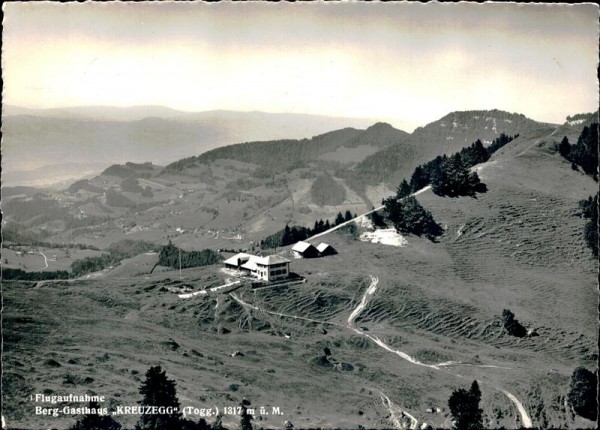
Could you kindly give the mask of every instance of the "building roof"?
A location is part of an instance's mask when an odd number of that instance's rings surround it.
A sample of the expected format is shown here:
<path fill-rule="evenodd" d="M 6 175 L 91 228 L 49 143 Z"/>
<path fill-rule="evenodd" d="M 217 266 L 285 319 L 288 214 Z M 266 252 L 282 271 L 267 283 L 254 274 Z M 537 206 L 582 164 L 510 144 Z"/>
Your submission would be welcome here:
<path fill-rule="evenodd" d="M 237 266 L 238 264 L 238 260 L 240 260 L 244 262 L 248 261 L 253 256 L 249 254 L 241 252 L 229 258 L 224 261 L 224 264 L 229 265 L 233 265 Z"/>
<path fill-rule="evenodd" d="M 313 247 L 313 245 L 307 242 L 301 241 L 299 242 L 298 242 L 292 247 L 292 251 L 294 251 L 302 253 L 304 252 L 311 247 Z"/>
<path fill-rule="evenodd" d="M 325 251 L 328 248 L 334 249 L 333 248 L 332 246 L 326 243 L 321 243 L 317 246 L 317 250 L 320 252 L 321 252 Z"/>
<path fill-rule="evenodd" d="M 236 255 L 225 261 L 225 264 L 237 265 L 237 258 L 241 258 L 244 263 L 241 267 L 250 270 L 258 270 L 258 265 L 269 266 L 277 264 L 288 263 L 291 261 L 287 259 L 278 255 L 272 255 L 263 257 L 242 253 Z"/>
<path fill-rule="evenodd" d="M 263 257 L 262 262 L 262 263 L 267 265 L 268 266 L 276 264 L 289 263 L 291 261 L 287 259 L 278 255 L 269 255 L 271 256 Z"/>
<path fill-rule="evenodd" d="M 258 268 L 256 262 L 251 259 L 245 263 L 241 266 L 242 268 L 247 269 L 252 271 L 256 271 Z M 254 257 L 253 255 L 252 257 Z"/>

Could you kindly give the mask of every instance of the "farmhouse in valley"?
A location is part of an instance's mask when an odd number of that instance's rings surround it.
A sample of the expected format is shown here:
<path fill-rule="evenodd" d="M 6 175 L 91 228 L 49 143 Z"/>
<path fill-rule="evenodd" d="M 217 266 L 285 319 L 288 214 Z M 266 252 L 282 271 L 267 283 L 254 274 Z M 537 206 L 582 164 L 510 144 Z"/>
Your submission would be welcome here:
<path fill-rule="evenodd" d="M 319 256 L 326 256 L 333 255 L 337 254 L 337 251 L 330 245 L 326 243 L 320 243 L 316 248 L 319 254 Z"/>
<path fill-rule="evenodd" d="M 225 267 L 229 269 L 235 270 L 255 276 L 256 278 L 270 282 L 288 278 L 290 272 L 289 267 L 290 261 L 280 256 L 276 255 L 261 257 L 244 253 L 239 253 L 224 261 Z"/>
<path fill-rule="evenodd" d="M 311 244 L 307 242 L 301 241 L 295 244 L 292 248 L 293 253 L 295 258 L 315 258 L 319 256 L 319 251 Z"/>

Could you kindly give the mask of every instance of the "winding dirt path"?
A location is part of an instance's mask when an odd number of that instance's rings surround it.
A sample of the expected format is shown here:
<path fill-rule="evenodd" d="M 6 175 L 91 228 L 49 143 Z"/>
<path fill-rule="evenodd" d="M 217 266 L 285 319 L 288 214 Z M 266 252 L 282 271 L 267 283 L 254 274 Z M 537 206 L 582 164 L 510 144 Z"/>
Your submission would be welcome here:
<path fill-rule="evenodd" d="M 357 308 L 353 311 L 348 319 L 348 327 L 358 334 L 366 337 L 382 348 L 399 356 L 405 360 L 413 364 L 441 371 L 440 367 L 446 367 L 454 365 L 461 365 L 477 367 L 503 368 L 508 369 L 511 368 L 491 365 L 477 365 L 465 364 L 458 362 L 449 361 L 435 365 L 422 363 L 409 355 L 402 351 L 393 349 L 376 336 L 371 335 L 363 332 L 352 325 L 355 318 L 363 311 L 367 304 L 369 296 L 372 296 L 375 291 L 378 280 L 375 276 L 371 276 L 372 282 L 363 295 L 362 299 Z M 533 427 L 532 421 L 527 411 L 521 402 L 511 393 L 498 387 L 494 387 L 496 390 L 500 391 L 510 399 L 515 405 L 521 417 L 522 427 L 529 428 Z M 395 426 L 401 425 L 389 407 L 391 403 L 388 397 L 387 399 L 388 409 L 390 409 L 391 419 Z M 416 422 L 414 427 L 410 428 L 416 428 Z"/>
<path fill-rule="evenodd" d="M 42 269 L 45 269 L 49 267 L 48 262 L 47 256 L 40 250 L 42 249 L 38 249 L 38 251 L 40 254 L 44 259 L 45 267 Z"/>
<path fill-rule="evenodd" d="M 379 281 L 377 277 L 370 275 L 371 283 L 367 289 L 361 300 L 361 301 L 357 307 L 350 315 L 347 322 L 349 327 L 352 327 L 355 319 L 358 315 L 362 312 L 366 305 L 369 297 L 375 293 L 377 285 Z"/>
<path fill-rule="evenodd" d="M 467 366 L 488 368 L 511 369 L 507 367 L 491 365 L 479 365 L 450 361 L 437 364 L 429 364 L 423 363 L 402 351 L 393 349 L 378 337 L 364 332 L 358 329 L 353 326 L 354 321 L 362 312 L 368 303 L 369 299 L 376 291 L 379 280 L 376 276 L 371 276 L 371 283 L 364 293 L 358 306 L 352 311 L 347 321 L 346 328 L 349 328 L 356 333 L 367 338 L 382 348 L 397 355 L 403 359 L 413 364 L 433 369 L 439 371 L 449 371 L 441 369 L 453 366 Z M 418 420 L 407 412 L 403 410 L 392 402 L 382 391 L 378 389 L 384 405 L 390 413 L 390 419 L 394 426 L 399 429 L 406 428 L 400 419 L 404 416 L 409 418 L 411 422 L 410 429 L 416 429 L 418 424 Z M 277 312 L 266 310 L 246 302 L 241 299 L 234 293 L 229 293 L 230 297 L 244 307 L 248 309 L 254 310 L 265 314 L 317 323 L 343 327 L 341 324 Z M 508 397 L 510 401 L 514 403 L 521 418 L 521 425 L 525 428 L 533 428 L 532 421 L 527 411 L 521 402 L 511 393 L 501 388 L 493 387 Z"/>
<path fill-rule="evenodd" d="M 402 409 L 392 402 L 381 390 L 376 390 L 380 392 L 379 393 L 382 400 L 383 404 L 388 410 L 390 414 L 390 420 L 396 429 L 404 429 L 405 427 L 401 420 L 405 416 L 410 419 L 411 423 L 409 429 L 417 429 L 418 421 L 417 419 L 406 411 Z"/>
<path fill-rule="evenodd" d="M 498 390 L 502 392 L 514 403 L 517 408 L 521 418 L 522 427 L 527 428 L 532 428 L 533 426 L 532 421 L 527 411 L 523 405 L 514 395 L 503 389 Z"/>

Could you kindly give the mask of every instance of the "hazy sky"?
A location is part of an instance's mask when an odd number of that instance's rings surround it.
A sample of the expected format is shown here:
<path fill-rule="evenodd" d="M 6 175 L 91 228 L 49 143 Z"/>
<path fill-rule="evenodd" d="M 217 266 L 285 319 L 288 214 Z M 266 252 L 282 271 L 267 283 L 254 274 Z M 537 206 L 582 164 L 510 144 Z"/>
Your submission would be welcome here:
<path fill-rule="evenodd" d="M 188 111 L 220 109 L 307 113 L 370 118 L 387 121 L 408 131 L 456 110 L 496 108 L 524 114 L 539 121 L 563 122 L 566 115 L 597 110 L 598 8 L 594 5 L 437 4 L 403 3 L 217 3 L 47 3 L 27 2 L 4 4 L 3 67 L 4 103 L 29 107 L 54 107 L 84 105 L 162 105 Z"/>

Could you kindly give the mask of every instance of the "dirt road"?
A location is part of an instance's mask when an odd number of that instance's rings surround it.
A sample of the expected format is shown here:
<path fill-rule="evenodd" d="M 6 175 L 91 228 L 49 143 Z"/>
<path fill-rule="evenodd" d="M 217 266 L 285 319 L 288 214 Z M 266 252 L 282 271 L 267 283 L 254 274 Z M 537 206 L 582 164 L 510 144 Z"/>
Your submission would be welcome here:
<path fill-rule="evenodd" d="M 445 367 L 462 364 L 457 362 L 446 362 L 435 365 L 422 363 L 404 352 L 393 349 L 376 336 L 365 333 L 358 329 L 353 327 L 352 323 L 359 314 L 363 311 L 367 304 L 368 298 L 374 294 L 379 279 L 371 275 L 372 282 L 363 295 L 360 303 L 351 314 L 348 320 L 348 327 L 358 334 L 366 337 L 382 348 L 399 356 L 410 363 L 440 371 L 440 367 Z M 531 419 L 527 411 L 521 402 L 511 393 L 498 387 L 493 387 L 497 390 L 500 391 L 510 399 L 515 405 L 521 417 L 521 423 L 524 428 L 533 428 Z M 486 367 L 501 368 L 500 366 L 486 365 L 473 365 L 479 367 Z M 392 421 L 396 426 L 398 422 L 392 413 Z M 389 405 L 390 401 L 387 399 Z"/>
<path fill-rule="evenodd" d="M 350 315 L 348 319 L 348 327 L 352 327 L 355 319 L 362 311 L 366 305 L 368 300 L 368 296 L 369 296 L 375 293 L 376 289 L 379 279 L 371 274 L 371 283 L 367 289 L 367 290 L 363 296 L 360 303 L 354 311 Z"/>
<path fill-rule="evenodd" d="M 37 251 L 41 254 L 44 259 L 45 267 L 42 269 L 45 269 L 49 267 L 48 262 L 47 256 L 40 250 Z"/>

